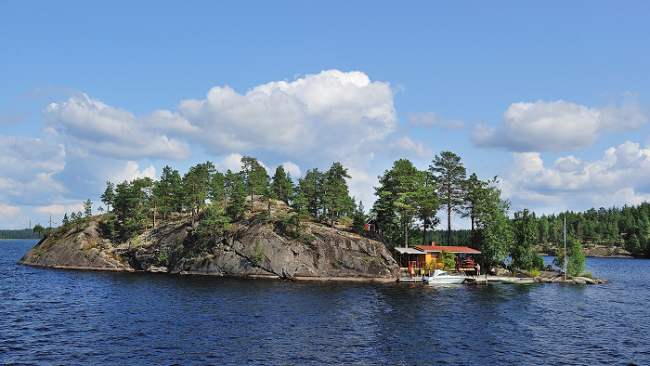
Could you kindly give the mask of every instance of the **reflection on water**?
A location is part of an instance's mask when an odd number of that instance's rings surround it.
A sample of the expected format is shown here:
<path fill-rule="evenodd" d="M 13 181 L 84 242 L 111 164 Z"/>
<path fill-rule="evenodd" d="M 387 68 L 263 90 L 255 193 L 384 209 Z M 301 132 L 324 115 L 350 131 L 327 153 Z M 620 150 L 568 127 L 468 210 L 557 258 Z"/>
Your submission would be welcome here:
<path fill-rule="evenodd" d="M 42 269 L 15 265 L 16 261 L 33 245 L 33 241 L 0 242 L 0 364 L 7 364 L 297 364 L 470 364 L 474 365 L 491 364 L 650 364 L 649 287 L 649 261 L 587 258 L 587 266 L 595 275 L 615 281 L 609 285 L 583 286 L 550 285 L 430 286 L 415 284 L 296 283 L 275 281 Z"/>

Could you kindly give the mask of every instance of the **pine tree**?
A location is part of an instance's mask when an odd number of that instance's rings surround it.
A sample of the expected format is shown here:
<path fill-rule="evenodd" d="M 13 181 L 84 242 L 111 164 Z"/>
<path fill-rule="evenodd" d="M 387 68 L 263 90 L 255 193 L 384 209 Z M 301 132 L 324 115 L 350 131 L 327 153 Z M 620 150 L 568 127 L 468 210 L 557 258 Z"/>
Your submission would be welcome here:
<path fill-rule="evenodd" d="M 446 208 L 447 212 L 448 236 L 448 243 L 451 243 L 451 212 L 461 213 L 461 209 L 464 195 L 463 188 L 463 182 L 466 176 L 466 170 L 460 161 L 460 157 L 453 153 L 448 151 L 442 151 L 440 155 L 435 157 L 433 161 L 433 165 L 430 165 L 429 170 L 433 177 L 435 182 L 438 187 L 438 198 L 440 205 Z"/>
<path fill-rule="evenodd" d="M 110 212 L 110 208 L 114 205 L 115 195 L 114 189 L 114 185 L 112 182 L 108 181 L 106 182 L 107 186 L 104 192 L 101 197 L 101 201 L 105 204 L 107 208 L 107 212 Z"/>
<path fill-rule="evenodd" d="M 347 172 L 347 168 L 344 168 L 339 162 L 335 162 L 330 169 L 326 172 L 323 187 L 323 205 L 331 224 L 331 227 L 334 227 L 334 220 L 352 211 L 352 207 L 354 203 L 350 197 L 348 187 L 345 178 L 351 178 Z"/>

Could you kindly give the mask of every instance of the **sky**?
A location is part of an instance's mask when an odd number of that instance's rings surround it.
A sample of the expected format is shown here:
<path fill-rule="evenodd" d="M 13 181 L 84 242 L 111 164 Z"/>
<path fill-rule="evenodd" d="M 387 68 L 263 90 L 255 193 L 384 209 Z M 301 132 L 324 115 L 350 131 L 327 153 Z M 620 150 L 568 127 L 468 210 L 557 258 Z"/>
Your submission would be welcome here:
<path fill-rule="evenodd" d="M 350 170 L 350 193 L 368 209 L 372 206 L 377 178 L 401 157 L 411 160 L 419 169 L 427 169 L 436 155 L 447 150 L 459 155 L 469 174 L 476 173 L 481 180 L 498 176 L 502 197 L 511 201 L 511 212 L 527 208 L 541 215 L 650 202 L 650 21 L 650 3 L 641 1 L 457 1 L 451 2 L 417 1 L 249 1 L 227 2 L 205 1 L 2 1 L 0 8 L 0 229 L 18 229 L 52 220 L 59 224 L 63 214 L 83 209 L 81 203 L 89 198 L 97 209 L 107 181 L 118 182 L 146 176 L 157 178 L 166 164 L 184 174 L 191 166 L 211 160 L 221 171 L 239 169 L 241 156 L 254 156 L 271 170 L 282 164 L 295 180 L 314 167 L 325 171 L 337 160 Z M 468 222 L 453 216 L 453 228 L 467 228 Z"/>

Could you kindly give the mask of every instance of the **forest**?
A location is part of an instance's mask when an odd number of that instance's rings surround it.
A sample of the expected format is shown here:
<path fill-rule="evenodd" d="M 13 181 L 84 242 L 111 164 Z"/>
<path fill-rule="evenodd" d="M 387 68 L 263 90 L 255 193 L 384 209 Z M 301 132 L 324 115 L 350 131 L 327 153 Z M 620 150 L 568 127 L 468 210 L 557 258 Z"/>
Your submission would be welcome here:
<path fill-rule="evenodd" d="M 638 258 L 650 254 L 650 204 L 612 208 L 538 216 L 526 209 L 510 213 L 510 201 L 502 199 L 497 177 L 481 181 L 474 172 L 468 176 L 459 156 L 446 150 L 435 157 L 428 169 L 419 171 L 407 158 L 398 160 L 380 176 L 378 186 L 374 187 L 376 200 L 366 213 L 363 203 L 350 196 L 346 180 L 350 178 L 348 170 L 336 161 L 328 170 L 311 169 L 295 182 L 280 164 L 271 177 L 256 157 L 242 157 L 240 172 L 219 172 L 210 161 L 192 167 L 183 175 L 168 166 L 163 169 L 160 179 L 142 178 L 115 184 L 109 181 L 100 199 L 106 207 L 99 207 L 107 237 L 126 239 L 155 227 L 158 221 L 171 219 L 186 220 L 202 235 L 230 230 L 230 223 L 242 219 L 254 200 L 264 201 L 269 211 L 278 199 L 292 206 L 291 216 L 285 219 L 299 230 L 302 223 L 312 221 L 332 226 L 344 224 L 359 235 L 364 235 L 364 225 L 370 219 L 377 221 L 384 242 L 388 249 L 398 246 L 410 246 L 430 243 L 467 246 L 481 251 L 480 261 L 486 265 L 502 263 L 514 268 L 539 269 L 544 263 L 538 251 L 546 252 L 563 244 L 563 221 L 566 216 L 569 253 L 581 253 L 584 247 L 602 245 L 613 250 L 625 249 Z M 87 200 L 84 212 L 65 214 L 62 220 L 63 227 L 79 229 L 92 215 L 92 202 Z M 451 230 L 452 216 L 466 218 L 472 228 L 465 230 Z M 447 227 L 440 229 L 441 216 L 446 219 Z"/>
<path fill-rule="evenodd" d="M 26 228 L 25 229 L 11 230 L 0 230 L 0 240 L 11 239 L 39 239 L 39 234 L 30 229 Z"/>

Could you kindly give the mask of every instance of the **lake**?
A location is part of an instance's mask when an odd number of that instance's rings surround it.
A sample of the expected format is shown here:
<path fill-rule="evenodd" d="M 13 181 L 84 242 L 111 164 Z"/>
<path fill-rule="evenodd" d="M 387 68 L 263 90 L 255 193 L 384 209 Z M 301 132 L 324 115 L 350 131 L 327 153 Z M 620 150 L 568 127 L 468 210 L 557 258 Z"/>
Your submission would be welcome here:
<path fill-rule="evenodd" d="M 524 286 L 498 284 L 486 286 L 450 285 L 435 287 L 417 284 L 296 283 L 273 280 L 242 280 L 226 278 L 46 269 L 17 265 L 17 261 L 35 244 L 35 240 L 0 241 L 0 364 L 19 365 L 91 365 L 216 365 L 225 364 L 306 365 L 337 364 L 436 365 L 648 365 L 650 359 L 650 260 L 587 258 L 587 269 L 596 276 L 612 280 L 613 284 L 581 286 L 546 284 Z"/>

